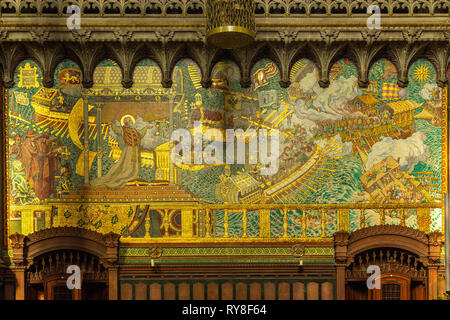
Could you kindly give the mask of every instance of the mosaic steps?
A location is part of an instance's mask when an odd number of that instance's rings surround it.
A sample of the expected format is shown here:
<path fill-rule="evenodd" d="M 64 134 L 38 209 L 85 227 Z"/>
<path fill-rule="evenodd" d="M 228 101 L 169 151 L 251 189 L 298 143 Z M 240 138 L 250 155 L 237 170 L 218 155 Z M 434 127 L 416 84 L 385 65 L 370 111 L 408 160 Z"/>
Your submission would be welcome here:
<path fill-rule="evenodd" d="M 190 192 L 176 185 L 151 185 L 149 186 L 127 186 L 120 189 L 114 190 L 102 187 L 98 188 L 83 187 L 78 190 L 73 191 L 68 194 L 62 196 L 61 199 L 69 200 L 84 199 L 106 200 L 115 199 L 147 199 L 153 201 L 165 201 L 169 200 L 186 201 L 199 201 L 200 199 Z"/>

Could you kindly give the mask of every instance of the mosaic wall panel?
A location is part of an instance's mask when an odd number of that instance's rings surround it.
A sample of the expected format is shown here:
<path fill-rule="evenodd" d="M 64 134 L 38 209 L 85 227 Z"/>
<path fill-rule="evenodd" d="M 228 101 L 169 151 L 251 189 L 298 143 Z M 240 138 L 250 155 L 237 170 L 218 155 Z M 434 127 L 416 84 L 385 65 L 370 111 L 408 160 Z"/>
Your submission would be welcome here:
<path fill-rule="evenodd" d="M 193 207 L 203 204 L 244 203 L 289 204 L 392 204 L 441 202 L 444 180 L 442 173 L 443 137 L 446 127 L 446 90 L 436 86 L 436 73 L 432 63 L 419 59 L 410 66 L 408 88 L 398 88 L 396 68 L 388 60 L 380 60 L 371 67 L 369 88 L 362 89 L 357 86 L 357 70 L 349 60 L 343 59 L 333 64 L 329 88 L 320 88 L 317 66 L 303 58 L 292 67 L 290 88 L 284 89 L 279 86 L 279 70 L 270 60 L 261 60 L 253 68 L 251 89 L 241 89 L 239 68 L 230 61 L 220 61 L 212 71 L 212 88 L 201 88 L 199 67 L 190 60 L 181 60 L 173 73 L 173 93 L 160 85 L 161 71 L 151 60 L 142 60 L 135 69 L 132 89 L 123 89 L 121 70 L 114 61 L 104 61 L 96 68 L 93 88 L 86 93 L 88 108 L 83 105 L 80 68 L 68 59 L 56 68 L 54 88 L 43 88 L 41 69 L 31 60 L 21 62 L 15 73 L 16 86 L 6 92 L 8 134 L 7 138 L 8 202 L 7 226 L 10 234 L 17 232 L 26 234 L 52 226 L 79 226 L 106 233 L 112 231 L 131 238 L 159 237 L 165 234 L 180 235 L 183 216 L 182 210 L 164 213 L 152 209 L 152 204 L 182 204 Z M 176 164 L 173 171 L 173 185 L 167 186 L 170 179 L 170 105 L 173 106 L 173 128 L 185 128 L 193 132 L 195 121 L 201 121 L 204 129 L 278 129 L 280 133 L 279 168 L 274 175 L 260 175 L 261 164 Z M 326 210 L 324 220 L 320 210 L 310 210 L 305 218 L 303 210 L 290 210 L 288 217 L 288 235 L 302 237 L 304 222 L 307 237 L 331 237 L 338 228 L 337 210 Z M 406 225 L 424 230 L 442 230 L 442 215 L 439 209 L 406 209 Z M 270 233 L 274 238 L 283 235 L 283 213 L 273 209 L 270 214 Z M 227 219 L 230 237 L 242 235 L 242 220 L 239 213 L 230 213 Z M 224 232 L 224 211 L 217 210 L 212 218 L 214 235 L 221 236 Z M 248 211 L 248 236 L 257 236 L 259 232 L 258 214 Z M 360 210 L 349 210 L 349 231 L 360 228 Z M 366 210 L 366 226 L 380 224 L 380 211 Z M 400 224 L 400 210 L 388 210 L 385 223 Z M 199 214 L 194 226 L 204 223 Z"/>

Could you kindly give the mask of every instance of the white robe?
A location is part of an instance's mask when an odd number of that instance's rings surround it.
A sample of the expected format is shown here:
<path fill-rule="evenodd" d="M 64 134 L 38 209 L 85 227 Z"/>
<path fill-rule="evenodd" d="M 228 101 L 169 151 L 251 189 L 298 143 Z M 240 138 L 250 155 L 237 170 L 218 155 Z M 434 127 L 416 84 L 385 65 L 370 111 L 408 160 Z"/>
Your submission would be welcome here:
<path fill-rule="evenodd" d="M 96 187 L 106 187 L 112 189 L 119 189 L 126 185 L 127 182 L 139 178 L 139 174 L 141 165 L 139 160 L 140 158 L 140 145 L 132 146 L 125 143 L 123 139 L 123 131 L 121 127 L 113 123 L 112 125 L 112 129 L 119 138 L 119 146 L 121 150 L 121 155 L 117 162 L 113 164 L 107 174 L 91 181 L 91 186 Z M 144 128 L 140 130 L 137 130 L 141 137 L 142 138 L 145 134 L 148 128 Z"/>

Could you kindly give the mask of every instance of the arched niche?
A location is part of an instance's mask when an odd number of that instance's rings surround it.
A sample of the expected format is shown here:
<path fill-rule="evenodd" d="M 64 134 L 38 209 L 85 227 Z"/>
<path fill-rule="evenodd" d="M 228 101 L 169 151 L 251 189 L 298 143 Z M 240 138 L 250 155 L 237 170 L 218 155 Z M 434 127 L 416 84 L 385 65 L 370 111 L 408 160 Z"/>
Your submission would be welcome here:
<path fill-rule="evenodd" d="M 222 60 L 215 63 L 212 69 L 211 75 L 212 83 L 212 88 L 219 89 L 232 89 L 236 88 L 236 89 L 240 88 L 241 73 L 239 68 L 235 61 L 228 60 Z"/>
<path fill-rule="evenodd" d="M 59 91 L 58 100 L 57 104 L 60 108 L 64 108 L 68 104 L 66 100 L 71 99 L 78 99 L 81 95 L 83 76 L 82 70 L 77 63 L 69 59 L 65 59 L 60 63 L 56 66 L 54 74 L 54 88 Z"/>
<path fill-rule="evenodd" d="M 442 233 L 435 231 L 428 234 L 419 230 L 403 226 L 395 225 L 380 225 L 359 229 L 351 233 L 341 231 L 334 234 L 335 259 L 337 266 L 337 287 L 338 299 L 345 299 L 346 293 L 345 283 L 347 282 L 347 269 L 355 263 L 359 261 L 359 255 L 381 249 L 408 253 L 417 258 L 418 263 L 424 267 L 425 276 L 424 281 L 427 287 L 428 299 L 433 299 L 437 298 L 437 272 L 440 262 L 440 254 L 442 242 Z"/>
<path fill-rule="evenodd" d="M 162 88 L 161 84 L 162 74 L 161 69 L 157 63 L 153 60 L 149 59 L 142 59 L 135 67 L 133 71 L 133 84 L 132 88 L 136 86 L 148 86 L 152 88 L 155 87 Z"/>
<path fill-rule="evenodd" d="M 47 256 L 67 257 L 68 252 L 74 252 L 89 257 L 93 261 L 96 259 L 98 265 L 101 264 L 108 277 L 109 299 L 117 299 L 118 277 L 118 271 L 117 267 L 119 256 L 119 243 L 120 235 L 112 233 L 103 234 L 87 229 L 72 227 L 59 227 L 57 228 L 50 228 L 35 232 L 26 236 L 22 234 L 16 233 L 9 236 L 13 250 L 13 255 L 12 260 L 14 263 L 12 270 L 16 278 L 16 299 L 22 300 L 27 298 L 27 281 L 29 281 L 28 273 L 34 271 L 33 266 Z M 50 262 L 49 258 L 45 261 Z"/>
<path fill-rule="evenodd" d="M 437 78 L 437 73 L 436 68 L 433 63 L 426 59 L 418 59 L 412 62 L 408 70 L 408 87 L 422 87 L 427 84 L 436 84 Z"/>
<path fill-rule="evenodd" d="M 118 63 L 111 59 L 107 59 L 102 61 L 95 67 L 93 75 L 94 88 L 98 87 L 103 88 L 110 90 L 114 90 L 118 92 L 123 89 L 122 82 L 122 71 Z"/>

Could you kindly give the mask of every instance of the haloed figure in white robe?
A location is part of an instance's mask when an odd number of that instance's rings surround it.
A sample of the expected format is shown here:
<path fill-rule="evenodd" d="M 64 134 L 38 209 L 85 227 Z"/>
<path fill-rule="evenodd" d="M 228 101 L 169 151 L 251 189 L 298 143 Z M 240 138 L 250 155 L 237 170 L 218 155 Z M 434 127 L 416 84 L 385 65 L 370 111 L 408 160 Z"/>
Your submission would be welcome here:
<path fill-rule="evenodd" d="M 123 120 L 123 126 L 120 126 L 119 122 L 112 123 L 111 128 L 118 138 L 119 146 L 121 150 L 121 154 L 119 159 L 110 169 L 107 174 L 91 181 L 91 186 L 96 187 L 106 187 L 112 189 L 119 189 L 126 185 L 126 183 L 132 180 L 138 179 L 141 165 L 141 139 L 146 134 L 147 130 L 152 128 L 151 126 L 147 126 L 139 130 L 134 129 L 132 118 L 128 117 Z"/>

